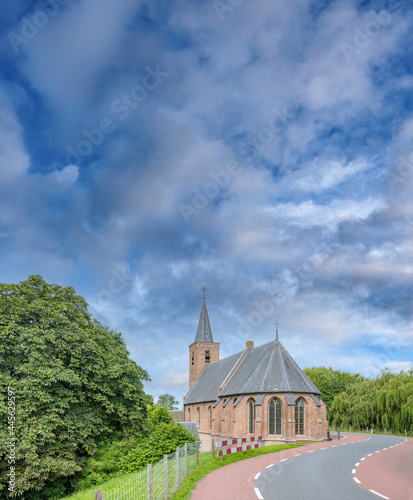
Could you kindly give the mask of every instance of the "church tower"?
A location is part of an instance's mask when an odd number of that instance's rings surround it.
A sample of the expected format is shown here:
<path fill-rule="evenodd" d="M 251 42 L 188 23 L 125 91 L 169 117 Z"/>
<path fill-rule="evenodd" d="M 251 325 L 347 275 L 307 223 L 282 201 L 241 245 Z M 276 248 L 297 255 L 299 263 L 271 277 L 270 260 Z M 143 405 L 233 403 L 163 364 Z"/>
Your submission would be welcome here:
<path fill-rule="evenodd" d="M 219 360 L 219 343 L 214 342 L 211 329 L 206 304 L 205 295 L 206 289 L 204 283 L 203 292 L 203 301 L 198 326 L 195 340 L 196 341 L 189 346 L 189 387 L 192 387 L 197 377 L 206 364 L 209 364 Z"/>

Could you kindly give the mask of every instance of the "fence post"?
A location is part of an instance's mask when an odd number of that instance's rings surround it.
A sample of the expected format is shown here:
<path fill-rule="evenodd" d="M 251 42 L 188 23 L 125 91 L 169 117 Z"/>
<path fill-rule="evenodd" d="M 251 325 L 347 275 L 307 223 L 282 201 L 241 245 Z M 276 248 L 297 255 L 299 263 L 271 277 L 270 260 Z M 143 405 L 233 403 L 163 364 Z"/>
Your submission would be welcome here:
<path fill-rule="evenodd" d="M 214 460 L 215 456 L 215 442 L 213 438 L 212 439 L 212 457 Z"/>
<path fill-rule="evenodd" d="M 179 472 L 179 447 L 177 447 L 176 450 L 176 487 L 178 487 L 180 483 Z"/>
<path fill-rule="evenodd" d="M 95 493 L 95 500 L 104 500 L 104 494 L 101 490 L 97 490 Z"/>
<path fill-rule="evenodd" d="M 152 500 L 152 464 L 148 464 L 147 469 L 147 496 L 148 500 Z"/>
<path fill-rule="evenodd" d="M 188 443 L 185 443 L 184 448 L 185 465 L 184 468 L 184 477 L 188 476 L 187 475 L 187 455 Z"/>
<path fill-rule="evenodd" d="M 164 456 L 164 490 L 165 500 L 167 500 L 168 496 L 168 456 L 166 453 Z"/>
<path fill-rule="evenodd" d="M 196 457 L 197 469 L 199 466 L 199 441 L 196 441 Z"/>

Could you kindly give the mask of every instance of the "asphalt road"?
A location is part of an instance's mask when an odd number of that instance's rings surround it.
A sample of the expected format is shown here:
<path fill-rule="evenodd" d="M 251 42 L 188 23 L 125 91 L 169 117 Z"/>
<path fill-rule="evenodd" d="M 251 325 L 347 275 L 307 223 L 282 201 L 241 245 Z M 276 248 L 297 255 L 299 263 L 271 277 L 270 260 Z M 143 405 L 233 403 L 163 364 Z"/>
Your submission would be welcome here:
<path fill-rule="evenodd" d="M 404 438 L 385 436 L 372 436 L 368 439 L 363 441 L 345 443 L 307 452 L 303 448 L 303 453 L 275 464 L 267 466 L 263 471 L 255 476 L 255 492 L 258 499 L 271 500 L 369 500 L 388 497 L 377 495 L 363 489 L 356 484 L 358 465 L 369 455 L 379 451 L 404 442 Z M 296 450 L 299 454 L 302 450 Z"/>

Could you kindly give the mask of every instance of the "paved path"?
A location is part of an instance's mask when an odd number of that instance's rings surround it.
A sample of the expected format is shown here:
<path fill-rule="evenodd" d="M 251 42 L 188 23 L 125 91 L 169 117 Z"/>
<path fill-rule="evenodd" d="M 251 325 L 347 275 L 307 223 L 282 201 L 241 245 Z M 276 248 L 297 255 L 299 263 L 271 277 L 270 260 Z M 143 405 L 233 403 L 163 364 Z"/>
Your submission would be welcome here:
<path fill-rule="evenodd" d="M 413 438 L 407 438 L 403 444 L 393 445 L 386 450 L 376 453 L 362 460 L 356 470 L 355 477 L 360 481 L 359 486 L 367 490 L 372 490 L 376 491 L 392 500 L 413 500 Z"/>
<path fill-rule="evenodd" d="M 381 498 L 366 490 L 375 489 L 377 493 L 382 484 L 374 480 L 377 476 L 384 477 L 378 469 L 375 475 L 369 465 L 370 457 L 378 457 L 387 453 L 396 453 L 388 459 L 393 461 L 392 472 L 388 468 L 387 460 L 383 461 L 379 466 L 387 469 L 390 476 L 397 470 L 397 484 L 400 491 L 391 486 L 391 481 L 386 483 L 391 490 L 392 496 L 384 495 L 392 500 L 411 500 L 409 489 L 413 487 L 413 469 L 408 465 L 411 458 L 411 450 L 409 442 L 378 454 L 367 457 L 370 453 L 404 442 L 403 438 L 380 436 L 354 435 L 343 435 L 344 440 L 318 443 L 273 454 L 263 455 L 218 469 L 207 476 L 199 483 L 192 496 L 192 500 L 255 500 L 262 498 L 266 500 L 372 500 Z M 360 486 L 355 480 L 361 481 Z M 357 463 L 363 464 L 356 467 Z"/>

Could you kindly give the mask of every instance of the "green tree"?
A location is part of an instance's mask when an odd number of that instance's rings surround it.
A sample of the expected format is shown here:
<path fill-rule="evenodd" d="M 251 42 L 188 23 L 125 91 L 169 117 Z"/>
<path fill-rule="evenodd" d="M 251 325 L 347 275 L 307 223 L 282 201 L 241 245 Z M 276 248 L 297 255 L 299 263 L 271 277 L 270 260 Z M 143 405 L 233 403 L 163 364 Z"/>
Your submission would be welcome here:
<path fill-rule="evenodd" d="M 313 367 L 311 368 L 306 368 L 303 370 L 310 379 L 321 392 L 321 397 L 326 404 L 328 409 L 329 409 L 335 397 L 346 390 L 353 384 L 361 382 L 364 378 L 359 374 L 354 374 L 324 367 Z"/>
<path fill-rule="evenodd" d="M 8 463 L 10 435 L 7 425 L 8 386 L 15 393 L 16 416 L 15 430 L 16 444 L 16 490 L 29 498 L 37 498 L 35 491 L 41 491 L 39 498 L 52 498 L 63 493 L 69 478 L 82 469 L 87 457 L 95 452 L 100 436 L 127 431 L 141 433 L 145 429 L 147 400 L 143 390 L 143 381 L 149 380 L 148 374 L 130 359 L 125 343 L 120 334 L 109 329 L 91 317 L 84 299 L 75 293 L 74 288 L 48 284 L 39 276 L 30 276 L 28 280 L 15 284 L 0 284 L 0 481 L 4 489 Z M 7 489 L 1 494 L 7 498 Z"/>
<path fill-rule="evenodd" d="M 149 423 L 155 426 L 161 423 L 173 423 L 173 416 L 170 410 L 164 407 L 156 405 L 153 405 L 147 408 L 148 415 L 148 419 Z"/>
<path fill-rule="evenodd" d="M 156 405 L 161 406 L 170 410 L 177 410 L 178 408 L 176 405 L 180 404 L 179 403 L 175 398 L 175 397 L 171 395 L 166 393 L 159 396 Z"/>
<path fill-rule="evenodd" d="M 127 455 L 120 459 L 120 468 L 122 472 L 132 472 L 141 469 L 150 463 L 154 464 L 161 460 L 165 454 L 175 452 L 176 448 L 182 446 L 186 443 L 195 442 L 195 436 L 182 425 L 178 423 L 163 423 L 157 425 L 155 429 L 151 434 L 149 438 L 141 440 L 134 449 L 131 450 Z"/>
<path fill-rule="evenodd" d="M 392 433 L 404 433 L 405 430 L 411 433 L 413 429 L 413 370 L 396 374 L 383 370 L 379 376 L 374 379 L 364 379 L 359 383 L 352 386 L 342 393 L 336 396 L 331 406 L 331 424 L 338 425 L 351 426 L 355 429 L 373 428 L 381 431 L 385 428 Z"/>

